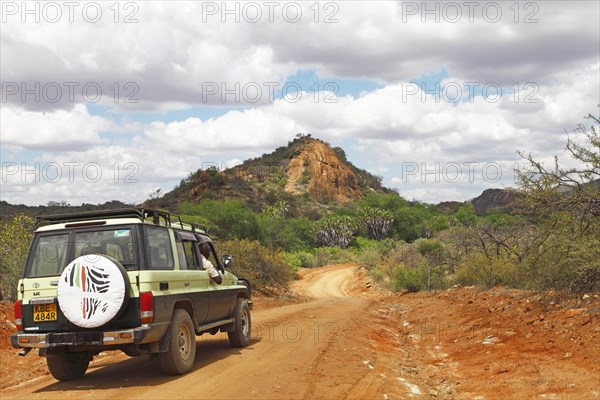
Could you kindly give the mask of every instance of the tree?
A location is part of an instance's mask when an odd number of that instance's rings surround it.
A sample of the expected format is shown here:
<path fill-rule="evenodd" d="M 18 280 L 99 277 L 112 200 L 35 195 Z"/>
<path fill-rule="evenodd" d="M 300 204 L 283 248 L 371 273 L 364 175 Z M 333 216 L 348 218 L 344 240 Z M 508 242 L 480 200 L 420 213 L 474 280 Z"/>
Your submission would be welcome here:
<path fill-rule="evenodd" d="M 194 222 L 207 225 L 210 229 L 212 234 L 221 239 L 242 239 L 257 240 L 260 235 L 256 214 L 249 209 L 239 200 L 214 200 L 206 199 L 197 204 L 187 202 L 180 205 L 179 209 L 180 213 L 184 219 Z"/>
<path fill-rule="evenodd" d="M 439 240 L 433 239 L 424 239 L 422 238 L 415 241 L 419 254 L 426 258 L 427 262 L 427 291 L 431 290 L 432 270 L 441 266 L 446 255 L 445 244 Z"/>
<path fill-rule="evenodd" d="M 347 157 L 345 151 L 340 147 L 334 147 L 333 149 L 334 151 L 337 155 L 339 159 L 343 162 L 347 162 Z"/>
<path fill-rule="evenodd" d="M 333 215 L 320 219 L 315 225 L 315 242 L 320 246 L 347 248 L 358 226 L 356 220 L 349 216 L 339 216 Z"/>
<path fill-rule="evenodd" d="M 471 202 L 466 202 L 458 207 L 457 211 L 454 213 L 454 217 L 458 220 L 458 222 L 464 226 L 469 226 L 473 225 L 476 221 L 476 217 L 474 207 Z"/>
<path fill-rule="evenodd" d="M 393 218 L 392 214 L 390 211 L 369 207 L 365 207 L 360 210 L 359 215 L 360 222 L 366 231 L 368 238 L 375 240 L 382 240 L 386 238 L 389 232 Z"/>
<path fill-rule="evenodd" d="M 528 168 L 518 171 L 521 187 L 525 194 L 520 201 L 521 210 L 529 220 L 537 226 L 533 241 L 534 245 L 524 254 L 523 261 L 531 276 L 536 277 L 540 287 L 570 288 L 574 290 L 585 287 L 600 287 L 600 282 L 586 282 L 585 277 L 598 277 L 600 254 L 600 178 L 600 119 L 590 113 L 586 118 L 592 121 L 589 131 L 584 124 L 579 124 L 575 130 L 576 137 L 581 135 L 587 143 L 581 144 L 568 135 L 566 150 L 577 166 L 570 168 L 561 167 L 555 155 L 552 167 L 548 168 L 530 154 L 525 156 L 523 152 L 518 153 L 526 159 Z"/>
<path fill-rule="evenodd" d="M 600 245 L 600 161 L 600 138 L 598 132 L 599 119 L 589 114 L 592 124 L 588 131 L 581 123 L 576 128 L 576 137 L 567 137 L 566 150 L 572 159 L 573 168 L 566 168 L 560 165 L 556 156 L 550 168 L 530 155 L 518 152 L 527 162 L 527 166 L 518 172 L 521 185 L 521 195 L 517 197 L 519 215 L 501 215 L 472 218 L 472 211 L 465 208 L 454 214 L 463 226 L 453 228 L 449 245 L 452 262 L 456 265 L 457 282 L 464 284 L 484 284 L 489 287 L 501 284 L 528 289 L 540 290 L 551 288 L 562 290 L 585 291 L 600 290 Z M 582 145 L 578 140 L 581 136 L 586 140 Z"/>
<path fill-rule="evenodd" d="M 308 233 L 311 228 L 311 224 L 309 220 L 301 218 L 297 219 L 286 218 L 281 215 L 281 211 L 273 207 L 267 207 L 257 218 L 260 229 L 261 242 L 267 247 L 272 250 L 279 249 L 283 249 L 287 251 L 297 251 L 305 248 L 310 244 L 311 240 Z"/>
<path fill-rule="evenodd" d="M 17 283 L 23 268 L 32 236 L 33 224 L 33 218 L 21 214 L 13 216 L 10 220 L 0 222 L 0 300 L 15 300 L 17 289 Z"/>
<path fill-rule="evenodd" d="M 562 211 L 580 220 L 597 223 L 600 216 L 600 143 L 599 118 L 589 114 L 587 118 L 592 120 L 591 129 L 587 130 L 584 124 L 579 124 L 575 130 L 575 134 L 582 134 L 588 142 L 587 146 L 578 144 L 574 139 L 568 137 L 566 149 L 579 166 L 567 169 L 559 166 L 558 157 L 555 155 L 553 168 L 547 168 L 540 162 L 535 160 L 531 154 L 525 156 L 523 152 L 518 152 L 520 156 L 526 159 L 528 168 L 517 171 L 522 189 L 526 192 L 527 198 L 524 205 L 527 210 L 542 215 Z"/>
<path fill-rule="evenodd" d="M 49 201 L 47 204 L 48 207 L 67 207 L 71 205 L 67 202 L 68 201 L 63 200 L 59 201 Z"/>
<path fill-rule="evenodd" d="M 159 199 L 162 197 L 163 193 L 162 188 L 158 187 L 160 188 L 157 188 L 152 192 L 148 194 L 148 199 L 147 201 L 149 205 L 153 207 L 157 207 Z"/>

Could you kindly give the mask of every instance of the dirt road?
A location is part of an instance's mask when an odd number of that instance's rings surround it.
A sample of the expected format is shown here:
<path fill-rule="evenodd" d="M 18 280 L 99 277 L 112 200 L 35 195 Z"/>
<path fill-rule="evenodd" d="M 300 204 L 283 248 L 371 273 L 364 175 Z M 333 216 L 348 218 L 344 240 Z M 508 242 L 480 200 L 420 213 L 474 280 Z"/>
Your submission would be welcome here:
<path fill-rule="evenodd" d="M 390 294 L 373 286 L 365 270 L 348 265 L 302 271 L 300 279 L 292 283 L 295 304 L 264 298 L 257 299 L 253 317 L 252 344 L 244 349 L 232 349 L 225 334 L 198 337 L 194 371 L 181 377 L 163 376 L 156 360 L 147 357 L 131 358 L 116 352 L 102 354 L 94 360 L 84 378 L 75 382 L 57 382 L 48 374 L 43 360 L 33 353 L 22 359 L 3 343 L 0 399 L 196 399 L 211 398 L 332 399 L 349 398 L 372 399 L 600 399 L 600 295 L 569 296 L 554 292 L 534 293 L 501 288 L 484 291 L 473 288 L 455 288 L 435 293 Z M 8 339 L 10 312 L 4 307 L 3 342 Z"/>
<path fill-rule="evenodd" d="M 368 378 L 370 371 L 369 356 L 363 349 L 364 338 L 355 336 L 370 301 L 349 297 L 344 289 L 347 281 L 353 274 L 354 267 L 345 267 L 325 270 L 309 275 L 294 289 L 316 299 L 309 302 L 264 310 L 258 309 L 253 312 L 253 342 L 247 349 L 231 349 L 225 334 L 198 337 L 195 367 L 191 373 L 180 377 L 166 377 L 161 374 L 157 361 L 148 357 L 130 358 L 120 355 L 101 357 L 93 363 L 84 378 L 75 382 L 57 382 L 47 375 L 6 390 L 2 394 L 2 399 L 22 398 L 79 399 L 88 397 L 96 399 L 130 399 L 269 398 L 317 398 L 365 397 L 371 385 Z M 344 359 L 343 365 L 338 366 L 340 357 Z"/>

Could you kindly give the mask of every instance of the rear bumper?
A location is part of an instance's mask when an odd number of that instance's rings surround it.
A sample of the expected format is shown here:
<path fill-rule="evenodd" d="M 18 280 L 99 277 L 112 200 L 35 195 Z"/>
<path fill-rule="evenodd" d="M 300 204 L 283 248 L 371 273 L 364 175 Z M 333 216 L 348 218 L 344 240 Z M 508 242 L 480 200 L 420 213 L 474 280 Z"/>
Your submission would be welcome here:
<path fill-rule="evenodd" d="M 143 325 L 133 329 L 110 331 L 57 332 L 58 333 L 25 333 L 21 332 L 11 335 L 11 345 L 15 348 L 46 348 L 66 346 L 111 346 L 115 345 L 148 343 L 159 339 L 166 330 L 168 323 L 165 327 L 153 325 Z"/>

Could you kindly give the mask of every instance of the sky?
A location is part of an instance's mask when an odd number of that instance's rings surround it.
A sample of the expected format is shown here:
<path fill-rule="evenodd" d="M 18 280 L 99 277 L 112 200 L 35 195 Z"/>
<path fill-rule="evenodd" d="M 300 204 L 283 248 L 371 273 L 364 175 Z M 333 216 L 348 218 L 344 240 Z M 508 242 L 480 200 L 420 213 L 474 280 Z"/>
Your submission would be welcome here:
<path fill-rule="evenodd" d="M 2 181 L 0 199 L 15 204 L 40 205 L 63 200 L 73 205 L 119 200 L 139 204 L 158 188 L 167 193 L 194 170 L 214 166 L 223 170 L 287 144 L 300 132 L 342 147 L 353 164 L 383 178 L 383 182 L 407 199 L 432 203 L 469 200 L 489 188 L 516 187 L 515 168 L 527 167 L 516 151 L 523 151 L 550 166 L 555 154 L 566 167 L 572 163 L 565 151 L 566 138 L 581 139 L 573 130 L 591 113 L 597 115 L 600 102 L 600 3 L 596 1 L 446 2 L 354 1 L 122 1 L 63 2 L 59 1 L 1 1 L 0 78 L 1 83 L 0 126 Z"/>

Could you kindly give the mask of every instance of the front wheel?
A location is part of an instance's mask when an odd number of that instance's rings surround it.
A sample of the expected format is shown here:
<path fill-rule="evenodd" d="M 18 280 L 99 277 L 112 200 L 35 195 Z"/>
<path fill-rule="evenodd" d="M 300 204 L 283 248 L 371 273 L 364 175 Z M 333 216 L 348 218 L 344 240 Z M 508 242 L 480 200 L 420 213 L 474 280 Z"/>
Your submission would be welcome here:
<path fill-rule="evenodd" d="M 83 377 L 88 368 L 91 357 L 87 354 L 75 354 L 71 355 L 61 354 L 56 354 L 54 355 L 47 355 L 46 360 L 49 371 L 54 378 L 60 381 L 65 381 L 77 379 Z"/>
<path fill-rule="evenodd" d="M 250 344 L 251 334 L 251 320 L 250 309 L 247 302 L 244 298 L 238 298 L 234 311 L 235 325 L 235 331 L 227 333 L 230 342 L 233 347 L 245 347 Z"/>
<path fill-rule="evenodd" d="M 180 309 L 176 309 L 173 316 L 172 323 L 171 334 L 168 351 L 159 354 L 159 361 L 162 369 L 166 374 L 175 375 L 181 375 L 191 370 L 195 359 L 196 345 L 196 338 L 191 318 L 187 312 Z"/>

